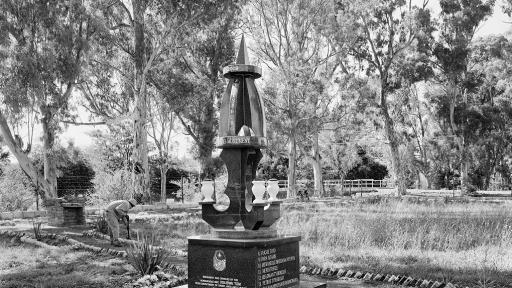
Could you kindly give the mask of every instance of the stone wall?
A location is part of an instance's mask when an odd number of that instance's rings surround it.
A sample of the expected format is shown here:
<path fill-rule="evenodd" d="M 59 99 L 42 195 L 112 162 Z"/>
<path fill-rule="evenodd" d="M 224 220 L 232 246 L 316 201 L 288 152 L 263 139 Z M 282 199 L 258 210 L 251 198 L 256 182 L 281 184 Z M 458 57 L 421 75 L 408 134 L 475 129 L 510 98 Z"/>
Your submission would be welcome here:
<path fill-rule="evenodd" d="M 129 213 L 136 213 L 144 211 L 152 211 L 170 209 L 200 209 L 199 203 L 189 203 L 183 204 L 179 203 L 167 204 L 156 203 L 152 205 L 138 205 L 131 209 Z M 27 211 L 5 212 L 0 212 L 0 220 L 25 219 L 40 217 L 45 217 L 49 216 L 49 211 L 43 210 L 39 211 Z M 84 213 L 86 216 L 91 215 L 101 215 L 103 211 L 103 208 L 86 207 L 88 208 L 84 208 Z"/>

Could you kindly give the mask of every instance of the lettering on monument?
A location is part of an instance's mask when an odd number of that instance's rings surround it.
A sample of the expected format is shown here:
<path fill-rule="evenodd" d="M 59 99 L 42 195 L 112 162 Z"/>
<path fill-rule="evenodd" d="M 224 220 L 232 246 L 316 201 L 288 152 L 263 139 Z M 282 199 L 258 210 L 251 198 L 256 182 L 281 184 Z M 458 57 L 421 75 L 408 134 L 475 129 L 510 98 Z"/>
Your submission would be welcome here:
<path fill-rule="evenodd" d="M 220 137 L 217 141 L 218 145 L 239 145 L 237 144 L 244 145 L 256 145 L 265 146 L 267 142 L 265 138 L 260 137 L 246 136 L 222 136 L 224 137 Z"/>
<path fill-rule="evenodd" d="M 275 288 L 292 286 L 300 281 L 296 278 L 286 279 L 287 270 L 286 268 L 286 263 L 291 262 L 296 260 L 296 256 L 290 256 L 278 258 L 276 252 L 277 252 L 276 248 L 272 248 L 268 249 L 263 249 L 258 251 L 257 266 L 257 273 L 258 287 L 265 288 Z"/>
<path fill-rule="evenodd" d="M 223 142 L 223 144 L 249 144 L 251 139 L 251 137 L 249 136 L 236 136 L 234 137 L 224 137 L 222 138 Z"/>
<path fill-rule="evenodd" d="M 194 284 L 200 286 L 200 287 L 231 288 L 246 288 L 246 286 L 242 286 L 241 282 L 238 279 L 234 278 L 216 277 L 203 275 L 201 279 L 200 280 L 195 282 Z"/>

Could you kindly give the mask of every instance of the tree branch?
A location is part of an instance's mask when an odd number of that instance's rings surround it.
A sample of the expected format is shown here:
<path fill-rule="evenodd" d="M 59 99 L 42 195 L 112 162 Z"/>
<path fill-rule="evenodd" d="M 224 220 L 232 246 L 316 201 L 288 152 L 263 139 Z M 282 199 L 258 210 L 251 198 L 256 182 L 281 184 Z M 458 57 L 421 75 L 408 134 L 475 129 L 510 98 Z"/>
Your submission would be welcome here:
<path fill-rule="evenodd" d="M 176 114 L 176 115 L 184 127 L 187 131 L 188 135 L 189 135 L 193 138 L 197 145 L 202 146 L 200 147 L 204 146 L 200 141 L 199 137 L 194 133 L 190 127 L 191 126 L 187 124 L 179 113 L 175 112 Z"/>
<path fill-rule="evenodd" d="M 67 120 L 61 120 L 60 122 L 65 124 L 69 124 L 79 126 L 90 126 L 101 125 L 105 125 L 107 124 L 106 121 L 92 122 L 79 122 Z"/>

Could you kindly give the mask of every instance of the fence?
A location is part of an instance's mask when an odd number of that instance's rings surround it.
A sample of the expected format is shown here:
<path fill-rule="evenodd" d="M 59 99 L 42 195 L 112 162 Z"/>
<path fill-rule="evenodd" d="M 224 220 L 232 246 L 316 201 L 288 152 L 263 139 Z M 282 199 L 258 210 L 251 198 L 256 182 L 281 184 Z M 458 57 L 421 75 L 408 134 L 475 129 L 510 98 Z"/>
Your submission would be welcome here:
<path fill-rule="evenodd" d="M 390 188 L 393 186 L 386 180 L 363 179 L 351 180 L 347 180 L 338 179 L 334 180 L 324 180 L 323 183 L 324 190 L 331 188 L 332 189 L 336 188 L 342 190 L 338 192 L 342 193 L 346 191 L 350 193 L 369 192 L 378 188 Z M 288 180 L 279 180 L 279 186 L 282 191 L 288 191 L 287 198 L 294 198 L 298 195 L 293 195 L 288 189 Z M 313 183 L 312 180 L 301 179 L 296 181 L 297 190 L 302 190 L 307 189 L 307 183 Z"/>
<path fill-rule="evenodd" d="M 76 197 L 80 195 L 85 196 L 93 189 L 94 185 L 91 180 L 94 177 L 90 176 L 64 176 L 57 179 L 57 193 L 58 197 Z"/>

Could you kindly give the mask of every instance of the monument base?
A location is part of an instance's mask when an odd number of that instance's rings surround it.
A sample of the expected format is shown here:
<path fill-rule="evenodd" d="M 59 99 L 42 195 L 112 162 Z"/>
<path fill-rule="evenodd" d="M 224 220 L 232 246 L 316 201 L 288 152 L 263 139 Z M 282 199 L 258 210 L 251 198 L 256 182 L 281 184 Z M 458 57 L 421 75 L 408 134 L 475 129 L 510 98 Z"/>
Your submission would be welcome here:
<path fill-rule="evenodd" d="M 279 236 L 271 238 L 249 239 L 229 239 L 216 237 L 212 235 L 188 237 L 188 288 L 277 288 L 300 287 L 299 274 L 299 246 L 300 236 Z"/>

